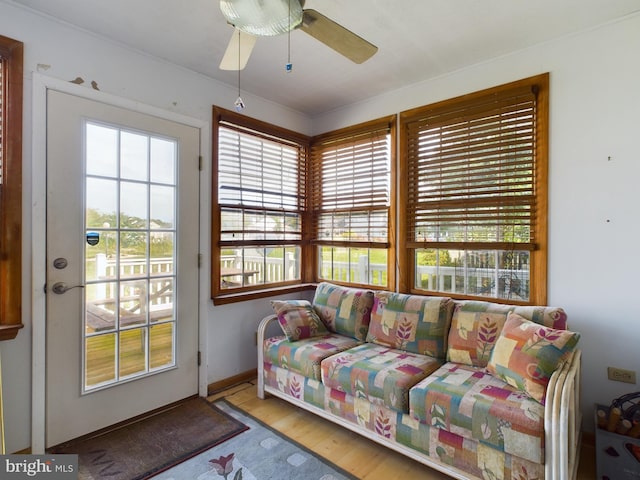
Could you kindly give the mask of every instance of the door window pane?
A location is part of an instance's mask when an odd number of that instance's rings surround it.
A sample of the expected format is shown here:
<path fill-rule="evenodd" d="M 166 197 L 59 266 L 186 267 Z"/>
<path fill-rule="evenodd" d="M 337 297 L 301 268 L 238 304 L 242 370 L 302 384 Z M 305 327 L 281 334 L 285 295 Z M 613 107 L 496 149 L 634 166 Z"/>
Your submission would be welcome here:
<path fill-rule="evenodd" d="M 120 247 L 119 252 L 120 278 L 138 277 L 147 275 L 147 265 L 148 261 L 147 254 L 147 246 L 148 232 L 130 231 L 120 231 Z"/>
<path fill-rule="evenodd" d="M 150 251 L 150 262 L 149 266 L 150 270 L 150 275 L 163 275 L 172 274 L 174 270 L 173 262 L 175 242 L 175 236 L 173 232 L 164 232 L 152 231 L 150 234 L 150 243 L 149 247 Z"/>
<path fill-rule="evenodd" d="M 123 178 L 143 181 L 147 180 L 148 162 L 148 136 L 129 132 L 122 132 L 121 137 L 120 176 Z"/>
<path fill-rule="evenodd" d="M 174 285 L 174 281 L 173 277 L 167 277 L 165 278 L 155 278 L 149 281 L 149 322 L 154 323 L 161 322 L 175 319 Z"/>
<path fill-rule="evenodd" d="M 118 186 L 117 181 L 102 178 L 88 177 L 86 180 L 86 206 L 86 225 L 90 228 L 102 228 L 107 224 L 106 228 L 112 227 L 116 228 L 116 213 L 118 209 L 117 203 L 118 195 Z"/>
<path fill-rule="evenodd" d="M 96 336 L 86 338 L 85 343 L 85 388 L 95 387 L 101 384 L 112 382 L 116 379 L 115 371 L 116 361 L 115 351 L 116 339 L 116 333 Z"/>
<path fill-rule="evenodd" d="M 121 182 L 120 203 L 120 228 L 142 229 L 147 228 L 148 222 L 148 214 L 147 210 L 148 200 L 148 185 L 143 183 Z"/>
<path fill-rule="evenodd" d="M 150 342 L 149 342 L 151 350 L 150 355 L 150 368 L 155 369 L 173 365 L 174 361 L 174 356 L 173 341 L 172 343 L 174 323 L 163 323 L 161 324 L 150 326 Z"/>
<path fill-rule="evenodd" d="M 151 182 L 175 185 L 175 175 L 176 165 L 174 160 L 176 157 L 176 142 L 171 140 L 156 138 L 151 138 L 150 143 L 150 154 Z"/>
<path fill-rule="evenodd" d="M 120 378 L 124 378 L 141 373 L 146 372 L 146 329 L 142 328 L 138 328 L 121 332 L 119 336 L 120 343 L 119 346 L 119 372 Z"/>
<path fill-rule="evenodd" d="M 136 281 L 120 282 L 119 313 L 119 325 L 121 329 L 133 326 L 147 323 L 148 299 L 147 280 L 138 280 Z"/>
<path fill-rule="evenodd" d="M 117 175 L 118 157 L 118 129 L 97 124 L 87 123 L 86 128 L 86 171 L 88 175 L 115 177 Z"/>
<path fill-rule="evenodd" d="M 150 228 L 155 229 L 162 229 L 173 228 L 175 223 L 174 213 L 175 213 L 174 203 L 175 193 L 175 187 L 151 185 L 150 208 L 151 208 L 150 217 Z"/>

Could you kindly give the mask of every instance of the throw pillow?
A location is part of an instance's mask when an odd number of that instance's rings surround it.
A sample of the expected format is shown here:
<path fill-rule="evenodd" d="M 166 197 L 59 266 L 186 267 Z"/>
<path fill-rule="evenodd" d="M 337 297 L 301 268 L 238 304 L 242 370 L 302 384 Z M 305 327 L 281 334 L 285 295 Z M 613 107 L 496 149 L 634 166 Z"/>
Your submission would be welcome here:
<path fill-rule="evenodd" d="M 377 291 L 374 296 L 374 302 L 368 334 L 367 341 L 381 345 L 414 353 L 427 355 L 444 360 L 447 350 L 446 342 L 454 302 L 449 298 L 443 297 L 432 297 Z"/>
<path fill-rule="evenodd" d="M 322 322 L 310 303 L 305 300 L 295 300 L 279 301 L 273 300 L 271 304 L 278 318 L 279 323 L 288 340 L 294 341 L 313 337 L 328 334 L 326 327 Z"/>
<path fill-rule="evenodd" d="M 369 326 L 374 296 L 373 292 L 368 290 L 344 287 L 326 282 L 322 282 L 317 286 L 313 301 L 313 306 L 323 322 L 331 332 L 348 336 L 364 342 Z"/>
<path fill-rule="evenodd" d="M 579 333 L 565 330 L 559 330 L 537 324 L 524 318 L 517 314 L 511 313 L 507 319 L 500 335 L 497 340 L 487 367 L 488 371 L 518 389 L 526 393 L 540 403 L 544 404 L 547 385 L 552 375 L 566 356 L 575 349 L 580 337 Z"/>
<path fill-rule="evenodd" d="M 567 329 L 567 316 L 563 309 L 557 307 L 537 306 L 515 307 L 511 305 L 506 305 L 483 301 L 457 301 L 449 332 L 448 343 L 447 360 L 457 363 L 479 367 L 486 367 L 490 358 L 499 335 L 509 314 L 513 312 L 526 319 L 548 327 L 563 330 Z"/>

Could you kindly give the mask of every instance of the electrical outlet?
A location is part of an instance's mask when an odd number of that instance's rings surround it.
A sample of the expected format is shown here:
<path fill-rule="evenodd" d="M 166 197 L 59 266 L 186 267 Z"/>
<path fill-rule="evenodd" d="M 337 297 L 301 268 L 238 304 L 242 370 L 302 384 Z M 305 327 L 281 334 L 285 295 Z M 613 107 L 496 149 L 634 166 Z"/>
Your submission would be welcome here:
<path fill-rule="evenodd" d="M 636 372 L 634 371 L 613 367 L 608 367 L 608 378 L 611 380 L 616 381 L 633 384 L 636 384 Z"/>

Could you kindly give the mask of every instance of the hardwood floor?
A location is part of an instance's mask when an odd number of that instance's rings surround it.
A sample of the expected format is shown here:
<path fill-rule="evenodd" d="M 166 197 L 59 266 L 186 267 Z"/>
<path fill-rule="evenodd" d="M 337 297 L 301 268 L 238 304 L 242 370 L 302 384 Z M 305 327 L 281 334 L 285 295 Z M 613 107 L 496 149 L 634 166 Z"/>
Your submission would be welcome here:
<path fill-rule="evenodd" d="M 255 383 L 249 382 L 226 390 L 207 398 L 212 401 L 222 397 L 289 437 L 363 480 L 448 480 L 450 477 L 383 447 L 372 441 L 274 397 L 261 400 L 257 398 Z M 580 480 L 595 480 L 595 455 L 593 446 L 586 445 L 582 448 L 580 465 L 577 477 Z"/>

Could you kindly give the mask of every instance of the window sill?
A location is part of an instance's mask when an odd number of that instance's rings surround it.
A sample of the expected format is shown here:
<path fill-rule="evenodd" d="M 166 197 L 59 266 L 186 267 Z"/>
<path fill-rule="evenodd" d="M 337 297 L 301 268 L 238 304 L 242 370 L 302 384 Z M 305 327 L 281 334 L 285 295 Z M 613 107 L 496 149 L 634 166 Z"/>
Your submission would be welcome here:
<path fill-rule="evenodd" d="M 16 324 L 14 325 L 0 325 L 0 341 L 9 340 L 15 339 L 17 335 L 19 330 L 25 326 L 22 324 Z"/>
<path fill-rule="evenodd" d="M 447 297 L 454 300 L 465 301 L 486 302 L 509 305 L 527 306 L 546 305 L 546 302 L 542 303 L 537 303 L 532 300 L 526 301 L 511 299 L 486 296 L 476 296 L 468 294 L 463 294 L 439 291 L 431 291 L 414 288 L 409 291 L 409 294 L 413 295 L 417 295 L 437 297 Z"/>
<path fill-rule="evenodd" d="M 224 294 L 218 295 L 212 298 L 214 306 L 222 305 L 247 301 L 262 298 L 270 297 L 285 294 L 313 290 L 316 288 L 316 284 L 309 283 L 305 284 L 298 284 L 296 285 L 248 292 Z"/>

